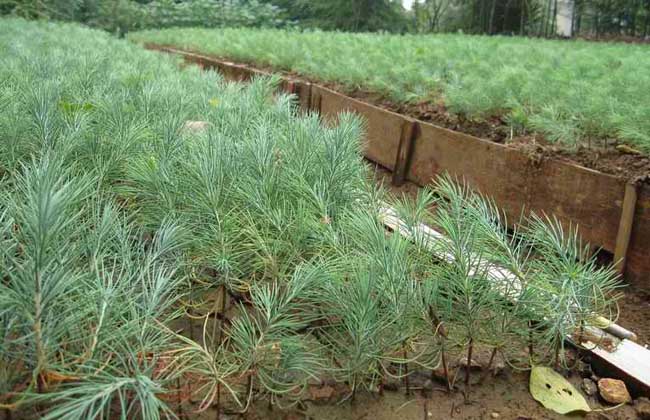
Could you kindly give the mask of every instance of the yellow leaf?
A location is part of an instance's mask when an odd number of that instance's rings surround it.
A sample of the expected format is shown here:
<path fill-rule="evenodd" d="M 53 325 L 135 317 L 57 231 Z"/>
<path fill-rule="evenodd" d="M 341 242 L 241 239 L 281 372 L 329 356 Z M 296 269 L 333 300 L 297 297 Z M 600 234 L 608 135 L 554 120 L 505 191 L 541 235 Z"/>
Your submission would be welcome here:
<path fill-rule="evenodd" d="M 216 107 L 218 106 L 220 102 L 219 99 L 215 98 L 213 98 L 208 101 L 211 106 Z"/>
<path fill-rule="evenodd" d="M 531 372 L 529 387 L 530 392 L 534 399 L 541 403 L 545 407 L 560 414 L 565 414 L 577 411 L 587 412 L 592 411 L 583 396 L 562 376 L 553 370 L 547 367 L 534 367 Z"/>

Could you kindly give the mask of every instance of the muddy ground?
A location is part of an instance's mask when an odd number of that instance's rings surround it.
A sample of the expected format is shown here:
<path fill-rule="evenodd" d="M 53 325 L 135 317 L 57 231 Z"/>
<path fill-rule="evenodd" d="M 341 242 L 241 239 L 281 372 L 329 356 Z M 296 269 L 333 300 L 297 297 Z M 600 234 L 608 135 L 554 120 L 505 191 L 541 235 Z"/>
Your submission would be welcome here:
<path fill-rule="evenodd" d="M 390 420 L 395 419 L 412 420 L 457 419 L 461 420 L 480 419 L 516 419 L 521 420 L 544 419 L 599 419 L 622 420 L 641 418 L 641 414 L 647 405 L 641 400 L 615 408 L 603 403 L 598 396 L 585 397 L 594 412 L 563 416 L 547 410 L 532 398 L 528 391 L 528 373 L 506 370 L 497 376 L 489 378 L 482 383 L 473 385 L 470 401 L 466 402 L 462 393 L 457 390 L 448 395 L 441 383 L 434 383 L 434 389 L 424 381 L 411 378 L 411 382 L 416 384 L 408 396 L 403 386 L 397 390 L 384 392 L 384 396 L 369 392 L 359 393 L 354 402 L 347 400 L 341 401 L 346 395 L 342 393 L 331 398 L 309 401 L 288 410 L 281 410 L 275 407 L 269 408 L 268 403 L 259 403 L 252 406 L 247 414 L 222 414 L 220 419 L 263 420 L 272 419 L 295 420 Z M 190 419 L 216 419 L 216 413 L 213 409 L 202 413 L 187 413 Z M 579 390 L 582 377 L 574 373 L 568 380 Z"/>

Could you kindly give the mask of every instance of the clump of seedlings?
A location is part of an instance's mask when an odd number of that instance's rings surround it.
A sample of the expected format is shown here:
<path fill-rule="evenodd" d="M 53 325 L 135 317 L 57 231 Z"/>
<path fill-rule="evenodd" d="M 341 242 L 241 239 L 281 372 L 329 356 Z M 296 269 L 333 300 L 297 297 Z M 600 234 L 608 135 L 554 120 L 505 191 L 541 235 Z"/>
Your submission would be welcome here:
<path fill-rule="evenodd" d="M 557 221 L 536 217 L 520 221 L 512 233 L 495 206 L 460 183 L 444 177 L 413 200 L 393 198 L 372 183 L 360 155 L 361 121 L 350 115 L 341 115 L 335 128 L 323 126 L 316 115 L 299 115 L 290 96 L 275 95 L 275 80 L 258 78 L 249 85 L 227 84 L 218 75 L 189 68 L 179 73 L 173 62 L 93 31 L 73 26 L 8 20 L 0 32 L 4 66 L 0 67 L 0 98 L 8 98 L 0 117 L 0 166 L 0 408 L 26 416 L 53 419 L 182 417 L 189 410 L 244 413 L 257 399 L 282 408 L 302 402 L 313 388 L 334 380 L 350 400 L 360 391 L 382 392 L 387 383 L 400 381 L 408 394 L 413 371 L 426 369 L 452 393 L 459 374 L 468 400 L 472 384 L 471 369 L 457 369 L 463 358 L 469 367 L 478 352 L 488 351 L 491 365 L 498 358 L 520 369 L 536 364 L 564 364 L 564 338 L 585 327 L 612 305 L 617 281 L 612 270 L 598 266 L 581 245 L 575 231 L 565 231 Z M 382 221 L 388 204 L 401 218 L 406 237 L 386 229 Z M 434 240 L 421 229 L 425 223 L 445 234 Z M 204 121 L 203 130 L 186 131 L 186 121 Z"/>

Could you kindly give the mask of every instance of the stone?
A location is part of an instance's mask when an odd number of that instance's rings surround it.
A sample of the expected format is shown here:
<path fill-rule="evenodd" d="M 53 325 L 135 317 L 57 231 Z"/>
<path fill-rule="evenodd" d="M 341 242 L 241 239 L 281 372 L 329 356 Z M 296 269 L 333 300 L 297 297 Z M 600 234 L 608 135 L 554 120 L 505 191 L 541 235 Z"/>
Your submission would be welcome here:
<path fill-rule="evenodd" d="M 582 381 L 581 387 L 585 394 L 589 396 L 594 396 L 598 391 L 598 387 L 594 381 L 588 378 L 584 378 Z"/>
<path fill-rule="evenodd" d="M 634 404 L 634 407 L 638 418 L 644 420 L 650 420 L 650 399 L 645 397 L 641 397 L 636 400 Z"/>
<path fill-rule="evenodd" d="M 331 399 L 335 392 L 334 388 L 328 385 L 320 387 L 310 387 L 309 389 L 310 399 L 316 401 L 328 400 Z"/>
<path fill-rule="evenodd" d="M 603 378 L 598 381 L 598 387 L 602 398 L 609 403 L 614 404 L 619 404 L 631 401 L 631 397 L 624 382 L 620 380 L 609 378 Z"/>
<path fill-rule="evenodd" d="M 431 378 L 431 372 L 425 371 L 414 371 L 409 376 L 409 386 L 414 389 L 431 390 L 434 388 L 434 384 Z"/>
<path fill-rule="evenodd" d="M 187 120 L 184 124 L 182 131 L 189 134 L 200 134 L 206 131 L 210 122 L 204 121 L 191 121 Z"/>
<path fill-rule="evenodd" d="M 468 361 L 467 357 L 462 357 L 458 362 L 458 366 L 465 368 L 469 367 L 472 370 L 480 370 L 484 367 L 483 366 L 477 359 L 473 358 L 472 357 L 471 363 L 468 363 Z"/>
<path fill-rule="evenodd" d="M 490 415 L 490 416 L 492 419 L 496 419 L 500 418 L 500 414 L 496 412 L 492 412 Z"/>

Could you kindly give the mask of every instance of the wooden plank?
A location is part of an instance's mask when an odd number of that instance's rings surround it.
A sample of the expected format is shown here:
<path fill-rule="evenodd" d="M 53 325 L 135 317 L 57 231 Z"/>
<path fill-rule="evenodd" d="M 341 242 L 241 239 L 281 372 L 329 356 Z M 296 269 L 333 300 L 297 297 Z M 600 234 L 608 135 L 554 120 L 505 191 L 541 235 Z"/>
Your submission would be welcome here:
<path fill-rule="evenodd" d="M 281 88 L 286 92 L 295 95 L 299 108 L 307 112 L 309 109 L 311 98 L 311 84 L 309 83 L 294 79 L 286 78 L 283 77 L 281 80 Z"/>
<path fill-rule="evenodd" d="M 365 156 L 369 159 L 388 169 L 394 169 L 402 132 L 402 125 L 407 119 L 400 115 L 351 98 L 322 86 L 312 85 L 312 102 L 314 109 L 318 109 L 324 120 L 329 121 L 336 121 L 339 113 L 346 111 L 355 113 L 361 116 L 365 124 L 365 139 L 363 147 Z"/>
<path fill-rule="evenodd" d="M 408 177 L 422 186 L 440 174 L 447 173 L 462 178 L 475 190 L 493 199 L 504 212 L 511 223 L 516 222 L 524 212 L 553 215 L 566 227 L 571 224 L 577 227 L 584 240 L 613 252 L 615 246 L 618 223 L 621 215 L 624 184 L 617 178 L 571 164 L 555 160 L 549 160 L 535 163 L 524 153 L 515 149 L 425 123 L 421 123 L 420 134 L 415 144 L 413 160 Z"/>
<path fill-rule="evenodd" d="M 630 340 L 625 339 L 621 340 L 613 339 L 613 349 L 609 350 L 603 346 L 595 346 L 594 343 L 583 343 L 588 346 L 588 352 L 592 357 L 591 363 L 594 365 L 596 371 L 604 375 L 615 377 L 625 381 L 628 388 L 633 395 L 644 396 L 650 396 L 650 351 L 646 348 Z"/>
<path fill-rule="evenodd" d="M 637 185 L 637 199 L 633 225 L 628 250 L 626 257 L 625 272 L 625 278 L 631 283 L 650 292 L 650 184 Z"/>
<path fill-rule="evenodd" d="M 578 232 L 584 241 L 611 252 L 615 249 L 619 222 L 621 217 L 625 185 L 624 181 L 613 176 L 558 160 L 545 160 L 537 167 L 530 166 L 526 177 L 528 186 L 526 200 L 520 203 L 528 210 L 555 216 L 559 218 L 567 228 L 569 224 L 578 227 Z M 523 173 L 526 168 L 511 168 L 518 173 Z"/>
<path fill-rule="evenodd" d="M 621 217 L 616 242 L 614 257 L 614 262 L 619 272 L 623 274 L 624 272 L 632 229 L 635 213 L 637 198 L 637 192 L 636 185 L 629 183 L 626 186 Z"/>

